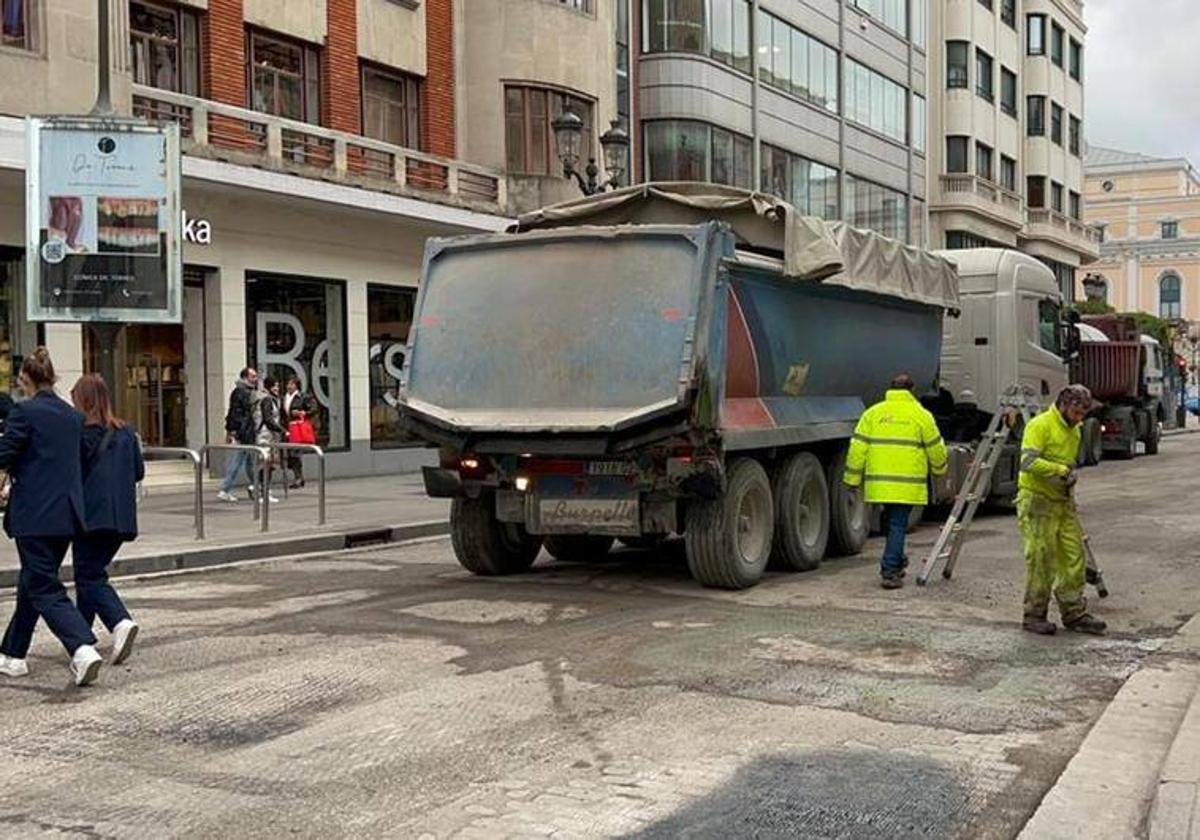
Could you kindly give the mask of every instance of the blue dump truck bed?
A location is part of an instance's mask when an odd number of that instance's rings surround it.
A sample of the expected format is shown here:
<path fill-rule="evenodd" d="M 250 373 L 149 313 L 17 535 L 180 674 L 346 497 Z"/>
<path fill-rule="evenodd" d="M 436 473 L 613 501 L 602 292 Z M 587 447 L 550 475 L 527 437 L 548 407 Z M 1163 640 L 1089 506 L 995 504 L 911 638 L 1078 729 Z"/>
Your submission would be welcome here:
<path fill-rule="evenodd" d="M 781 552 L 794 569 L 809 566 L 827 550 L 854 551 L 866 535 L 862 512 L 843 496 L 838 468 L 858 417 L 899 371 L 931 385 L 936 381 L 944 313 L 956 304 L 955 277 L 945 262 L 866 232 L 831 228 L 816 220 L 764 218 L 764 212 L 789 212 L 761 196 L 729 195 L 746 213 L 670 201 L 671 212 L 613 219 L 613 205 L 536 223 L 526 232 L 430 241 L 399 402 L 409 431 L 441 449 L 440 465 L 425 472 L 428 491 L 456 499 L 455 551 L 466 567 L 485 574 L 525 568 L 543 541 L 552 554 L 577 555 L 611 547 L 613 537 L 651 542 L 677 532 L 697 541 L 750 481 L 783 532 L 765 540 L 766 553 Z M 747 586 L 766 563 L 762 542 L 743 545 L 727 534 L 696 549 L 692 572 L 705 584 Z M 827 502 L 813 523 L 787 522 L 799 472 Z M 763 231 L 774 231 L 780 250 L 753 246 Z M 812 537 L 799 548 L 786 546 L 800 532 Z M 626 208 L 644 212 L 644 199 L 635 198 Z M 775 477 L 792 465 L 788 487 Z"/>

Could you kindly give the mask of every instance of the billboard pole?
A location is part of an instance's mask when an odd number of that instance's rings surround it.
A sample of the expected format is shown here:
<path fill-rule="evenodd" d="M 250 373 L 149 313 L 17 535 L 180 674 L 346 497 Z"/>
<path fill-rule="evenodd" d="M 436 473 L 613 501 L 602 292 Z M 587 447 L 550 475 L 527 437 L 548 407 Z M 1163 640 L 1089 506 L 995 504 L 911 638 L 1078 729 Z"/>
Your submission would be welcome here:
<path fill-rule="evenodd" d="M 110 7 L 111 0 L 98 0 L 98 84 L 97 97 L 90 115 L 100 117 L 113 115 L 114 111 L 111 94 L 111 63 L 110 46 L 111 40 Z"/>
<path fill-rule="evenodd" d="M 88 325 L 91 332 L 94 351 L 97 357 L 99 373 L 109 389 L 115 411 L 121 414 L 127 413 L 124 396 L 127 390 L 118 387 L 117 354 L 117 344 L 123 336 L 123 324 L 115 322 L 95 322 Z M 114 115 L 111 91 L 111 62 L 110 47 L 111 41 L 110 0 L 98 0 L 98 82 L 97 97 L 90 114 L 94 117 L 109 117 Z"/>

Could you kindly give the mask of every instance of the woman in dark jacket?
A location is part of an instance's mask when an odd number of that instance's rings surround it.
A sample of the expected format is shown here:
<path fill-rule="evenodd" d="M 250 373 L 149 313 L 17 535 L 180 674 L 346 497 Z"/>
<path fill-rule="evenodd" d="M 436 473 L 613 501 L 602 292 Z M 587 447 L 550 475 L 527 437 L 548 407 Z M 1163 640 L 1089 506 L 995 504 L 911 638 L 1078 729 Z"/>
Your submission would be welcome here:
<path fill-rule="evenodd" d="M 83 523 L 84 509 L 80 459 L 83 417 L 53 391 L 56 377 L 48 352 L 40 347 L 23 361 L 18 382 L 29 398 L 13 407 L 0 440 L 0 468 L 8 469 L 12 485 L 4 520 L 5 532 L 16 541 L 21 566 L 14 611 L 0 646 L 0 675 L 17 678 L 28 673 L 26 657 L 39 615 L 72 656 L 71 667 L 77 686 L 95 681 L 102 660 L 94 647 L 96 639 L 59 580 L 58 573 L 73 535 Z"/>
<path fill-rule="evenodd" d="M 138 439 L 112 411 L 108 391 L 103 379 L 93 373 L 79 378 L 71 393 L 75 405 L 85 417 L 82 450 L 85 523 L 73 544 L 73 557 L 78 609 L 90 627 L 97 614 L 113 638 L 112 664 L 119 664 L 129 658 L 139 627 L 108 580 L 107 568 L 123 543 L 137 537 L 136 485 L 144 478 L 144 463 Z"/>

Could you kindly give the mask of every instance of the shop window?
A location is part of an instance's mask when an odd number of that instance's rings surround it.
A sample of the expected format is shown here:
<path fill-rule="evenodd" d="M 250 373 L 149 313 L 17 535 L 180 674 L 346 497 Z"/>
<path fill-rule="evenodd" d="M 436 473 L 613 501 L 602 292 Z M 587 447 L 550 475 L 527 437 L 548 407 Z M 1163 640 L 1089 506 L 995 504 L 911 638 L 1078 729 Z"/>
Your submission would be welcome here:
<path fill-rule="evenodd" d="M 551 123 L 565 111 L 574 112 L 583 122 L 583 134 L 580 154 L 584 161 L 593 156 L 593 106 L 590 101 L 546 88 L 510 85 L 504 88 L 505 100 L 506 157 L 508 172 L 529 175 L 561 175 L 561 163 L 558 161 Z"/>
<path fill-rule="evenodd" d="M 44 343 L 44 327 L 40 324 L 34 325 L 25 320 L 24 292 L 25 286 L 24 250 L 0 247 L 0 421 L 5 417 L 14 400 L 23 396 L 16 379 L 25 357 L 39 345 Z"/>
<path fill-rule="evenodd" d="M 33 51 L 37 48 L 35 36 L 36 30 L 38 5 L 37 0 L 0 0 L 0 46 Z"/>
<path fill-rule="evenodd" d="M 134 83 L 195 96 L 200 95 L 200 27 L 198 15 L 191 11 L 162 4 L 136 1 L 129 4 L 130 64 Z"/>
<path fill-rule="evenodd" d="M 406 74 L 389 72 L 371 67 L 363 67 L 362 74 L 363 135 L 399 146 L 415 149 L 420 149 L 420 79 Z"/>
<path fill-rule="evenodd" d="M 334 449 L 344 449 L 349 447 L 349 412 L 346 346 L 346 290 L 342 282 L 264 274 L 247 274 L 246 303 L 249 364 L 255 365 L 261 376 L 271 376 L 284 383 L 293 375 L 299 377 L 302 391 L 314 396 L 318 411 L 314 420 L 319 444 Z"/>
<path fill-rule="evenodd" d="M 371 448 L 389 448 L 403 445 L 397 401 L 399 384 L 414 308 L 415 290 L 377 285 L 368 285 L 368 316 Z"/>
<path fill-rule="evenodd" d="M 318 52 L 315 48 L 256 32 L 251 32 L 248 38 L 247 58 L 248 62 L 248 79 L 251 93 L 253 110 L 290 119 L 316 124 L 320 123 L 320 76 Z"/>

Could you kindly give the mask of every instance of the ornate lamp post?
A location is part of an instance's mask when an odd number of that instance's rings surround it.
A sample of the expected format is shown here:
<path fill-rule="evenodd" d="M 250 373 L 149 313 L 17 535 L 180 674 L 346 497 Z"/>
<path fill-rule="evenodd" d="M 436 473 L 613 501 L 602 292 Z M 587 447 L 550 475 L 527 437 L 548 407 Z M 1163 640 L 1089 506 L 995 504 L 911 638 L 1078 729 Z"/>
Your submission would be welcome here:
<path fill-rule="evenodd" d="M 628 133 L 620 126 L 619 120 L 613 120 L 610 128 L 600 138 L 604 159 L 605 170 L 609 177 L 602 183 L 598 181 L 600 173 L 595 158 L 589 158 L 582 175 L 578 169 L 583 136 L 584 125 L 582 119 L 572 111 L 565 111 L 550 123 L 554 134 L 557 155 L 563 166 L 564 177 L 573 177 L 584 195 L 590 196 L 620 186 L 621 177 L 625 170 L 630 141 Z"/>

